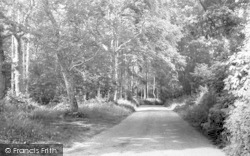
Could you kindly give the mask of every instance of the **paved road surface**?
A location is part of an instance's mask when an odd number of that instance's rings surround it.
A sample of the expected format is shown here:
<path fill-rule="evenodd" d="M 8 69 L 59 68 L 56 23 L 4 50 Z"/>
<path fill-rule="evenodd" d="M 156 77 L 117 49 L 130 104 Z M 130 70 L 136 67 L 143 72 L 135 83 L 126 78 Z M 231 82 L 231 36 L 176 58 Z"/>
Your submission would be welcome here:
<path fill-rule="evenodd" d="M 164 107 L 158 106 L 142 106 L 137 109 L 137 111 L 117 125 L 110 129 L 94 137 L 90 141 L 83 143 L 76 143 L 72 148 L 64 150 L 65 156 L 138 156 L 207 156 L 226 156 L 221 150 L 217 149 L 203 136 L 182 119 L 174 112 Z"/>

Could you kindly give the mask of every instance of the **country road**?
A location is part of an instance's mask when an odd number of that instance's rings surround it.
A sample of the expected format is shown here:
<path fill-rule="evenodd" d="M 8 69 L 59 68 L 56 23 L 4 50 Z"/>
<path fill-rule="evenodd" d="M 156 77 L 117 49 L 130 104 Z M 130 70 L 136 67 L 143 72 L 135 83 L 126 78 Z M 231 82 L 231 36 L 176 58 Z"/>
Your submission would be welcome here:
<path fill-rule="evenodd" d="M 212 145 L 209 141 L 186 122 L 179 117 L 176 113 L 161 106 L 142 106 L 137 109 L 137 111 L 128 117 L 119 124 L 108 130 L 101 133 L 102 134 L 97 135 L 88 141 L 83 143 L 77 143 L 71 148 L 64 149 L 64 156 L 112 156 L 175 156 L 226 156 L 223 152 Z"/>

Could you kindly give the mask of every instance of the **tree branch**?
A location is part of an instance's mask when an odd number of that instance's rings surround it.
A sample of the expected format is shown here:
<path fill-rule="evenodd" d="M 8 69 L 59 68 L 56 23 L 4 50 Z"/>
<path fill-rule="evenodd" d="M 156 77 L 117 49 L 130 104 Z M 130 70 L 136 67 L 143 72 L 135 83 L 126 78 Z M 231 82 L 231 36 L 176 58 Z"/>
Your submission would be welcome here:
<path fill-rule="evenodd" d="M 30 9 L 28 11 L 24 16 L 24 23 L 27 24 L 28 22 L 28 20 L 35 5 L 35 4 L 34 0 L 30 0 Z"/>
<path fill-rule="evenodd" d="M 48 0 L 43 0 L 43 3 L 45 12 L 47 15 L 54 28 L 56 29 L 57 33 L 59 32 L 59 28 L 58 24 L 53 15 L 53 14 L 50 9 L 49 2 Z"/>
<path fill-rule="evenodd" d="M 30 29 L 26 26 L 25 26 L 22 24 L 11 20 L 7 17 L 1 12 L 0 13 L 0 19 L 2 19 L 5 24 L 18 27 L 20 30 L 26 33 L 29 33 L 35 36 L 38 36 L 39 37 L 43 35 L 41 34 L 36 31 L 34 31 Z"/>
<path fill-rule="evenodd" d="M 199 0 L 200 3 L 205 12 L 207 11 L 206 7 L 205 6 L 202 1 L 203 0 Z"/>
<path fill-rule="evenodd" d="M 144 27 L 144 23 L 145 23 L 144 21 L 141 29 L 139 33 L 137 34 L 132 38 L 126 41 L 119 45 L 117 49 L 116 48 L 116 53 L 118 51 L 124 46 L 130 42 L 134 39 L 136 38 L 140 35 L 141 35 Z"/>
<path fill-rule="evenodd" d="M 86 26 L 90 32 L 90 34 L 92 34 L 95 39 L 95 42 L 97 45 L 98 46 L 101 48 L 102 48 L 106 51 L 108 51 L 108 47 L 104 44 L 102 42 L 98 41 L 98 37 L 89 26 L 87 22 L 86 24 L 85 22 Z M 103 38 L 103 36 L 100 37 Z"/>
<path fill-rule="evenodd" d="M 74 64 L 72 65 L 71 66 L 69 70 L 70 70 L 70 71 L 74 68 L 78 66 L 84 65 L 83 64 L 88 62 L 95 58 L 98 53 L 100 50 L 100 48 L 99 48 L 92 57 L 88 58 L 89 59 L 79 61 L 71 64 Z"/>

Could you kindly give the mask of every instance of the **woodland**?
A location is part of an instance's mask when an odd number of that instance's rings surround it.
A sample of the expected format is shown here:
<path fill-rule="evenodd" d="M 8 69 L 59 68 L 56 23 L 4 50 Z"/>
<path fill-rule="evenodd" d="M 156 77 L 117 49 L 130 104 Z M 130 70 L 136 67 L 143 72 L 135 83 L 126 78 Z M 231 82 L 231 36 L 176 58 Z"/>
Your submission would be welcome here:
<path fill-rule="evenodd" d="M 250 152 L 250 18 L 249 0 L 0 0 L 0 116 L 6 116 L 5 112 L 12 111 L 8 105 L 20 105 L 16 111 L 31 110 L 31 103 L 44 106 L 55 105 L 61 103 L 67 104 L 70 112 L 78 112 L 80 104 L 92 99 L 102 99 L 116 103 L 120 98 L 132 101 L 136 99 L 160 99 L 163 104 L 168 105 L 172 99 L 185 97 L 187 105 L 176 108 L 176 112 L 185 112 L 184 118 L 190 121 L 194 126 L 198 127 L 219 146 L 225 149 L 230 156 L 249 156 Z M 0 135 L 6 135 L 5 130 L 0 127 Z"/>

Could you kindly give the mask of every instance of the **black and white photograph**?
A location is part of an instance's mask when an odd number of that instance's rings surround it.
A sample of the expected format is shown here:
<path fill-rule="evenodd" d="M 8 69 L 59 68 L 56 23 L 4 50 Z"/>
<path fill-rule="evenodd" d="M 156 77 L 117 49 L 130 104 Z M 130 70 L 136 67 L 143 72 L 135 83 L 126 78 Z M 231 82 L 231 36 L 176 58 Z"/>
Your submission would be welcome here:
<path fill-rule="evenodd" d="M 0 156 L 250 156 L 250 0 L 0 0 Z"/>

